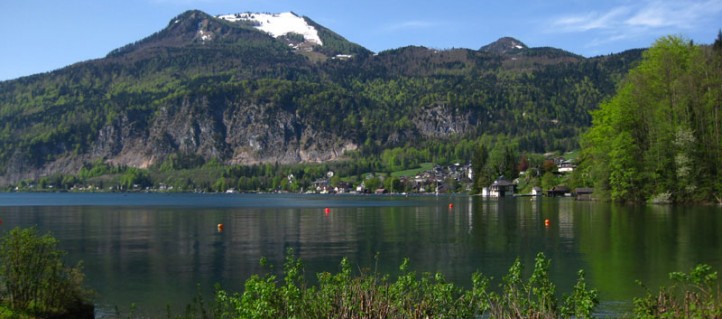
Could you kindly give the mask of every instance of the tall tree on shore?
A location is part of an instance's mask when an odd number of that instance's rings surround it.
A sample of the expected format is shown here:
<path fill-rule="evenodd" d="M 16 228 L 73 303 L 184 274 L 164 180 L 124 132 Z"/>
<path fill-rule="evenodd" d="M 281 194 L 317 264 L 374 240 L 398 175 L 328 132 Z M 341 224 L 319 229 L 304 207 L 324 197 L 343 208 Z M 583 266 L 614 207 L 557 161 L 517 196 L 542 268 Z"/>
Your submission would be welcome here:
<path fill-rule="evenodd" d="M 483 188 L 489 185 L 491 178 L 486 169 L 487 164 L 489 155 L 487 149 L 484 145 L 480 145 L 482 146 L 477 147 L 472 157 L 472 161 L 471 162 L 472 166 L 473 180 L 472 193 L 480 193 Z"/>
<path fill-rule="evenodd" d="M 722 164 L 722 148 L 720 132 L 720 106 L 722 98 L 722 60 L 718 46 L 722 47 L 722 33 L 713 47 L 695 45 L 683 38 L 670 36 L 659 39 L 644 55 L 642 63 L 630 72 L 620 87 L 616 96 L 601 105 L 600 109 L 593 112 L 593 125 L 582 139 L 584 166 L 592 175 L 599 191 L 618 201 L 642 201 L 664 194 L 676 202 L 711 200 L 722 192 L 720 164 Z"/>

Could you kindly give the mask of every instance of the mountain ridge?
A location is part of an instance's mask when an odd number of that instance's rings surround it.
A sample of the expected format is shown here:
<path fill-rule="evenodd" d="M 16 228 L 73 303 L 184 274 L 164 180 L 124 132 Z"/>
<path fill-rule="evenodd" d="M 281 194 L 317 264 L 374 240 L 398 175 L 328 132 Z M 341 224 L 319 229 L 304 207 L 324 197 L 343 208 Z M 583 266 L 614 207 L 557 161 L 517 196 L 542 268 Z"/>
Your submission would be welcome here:
<path fill-rule="evenodd" d="M 188 10 L 171 19 L 166 27 L 150 35 L 132 43 L 127 44 L 112 50 L 103 57 L 81 61 L 62 67 L 56 69 L 29 75 L 21 76 L 17 78 L 0 81 L 0 83 L 47 74 L 65 69 L 76 65 L 103 59 L 115 57 L 141 47 L 144 42 L 152 40 L 162 35 L 177 21 L 182 20 L 188 16 L 200 15 L 209 18 L 213 18 L 217 19 L 217 16 L 211 15 L 199 10 Z M 320 25 L 306 16 L 299 16 L 318 29 L 320 33 L 324 33 L 335 41 L 347 42 L 340 46 L 346 49 L 340 50 L 334 50 L 320 49 L 325 52 L 328 58 L 339 54 L 344 55 L 348 53 L 362 55 L 369 55 L 375 53 L 358 44 L 351 42 L 334 32 Z M 561 49 L 548 47 L 528 47 L 521 41 L 512 37 L 504 36 L 479 48 L 478 51 L 482 51 L 489 52 L 494 45 L 507 39 L 513 40 L 522 44 L 524 49 L 534 51 L 550 49 L 564 54 L 579 57 L 583 56 Z M 457 48 L 453 49 L 428 49 L 433 51 L 466 50 L 475 50 L 468 48 Z M 403 47 L 382 50 L 375 54 L 402 49 Z M 612 54 L 621 54 L 627 51 L 640 49 L 635 48 Z M 247 26 L 246 31 L 259 31 L 257 30 L 252 30 L 251 26 Z M 423 47 L 421 46 L 410 45 L 413 47 Z M 297 14 L 293 12 L 289 11 L 289 13 Z M 264 33 L 260 32 L 255 35 Z M 597 57 L 604 57 L 602 55 Z"/>
<path fill-rule="evenodd" d="M 505 54 L 469 49 L 435 50 L 422 47 L 404 47 L 375 54 L 303 16 L 304 21 L 316 29 L 324 46 L 312 45 L 310 51 L 288 45 L 289 38 L 275 37 L 242 23 L 231 23 L 196 10 L 182 13 L 160 31 L 109 53 L 105 58 L 81 62 L 58 70 L 0 83 L 0 184 L 57 173 L 74 173 L 89 162 L 101 161 L 116 165 L 142 168 L 160 164 L 173 156 L 190 156 L 232 165 L 320 162 L 342 159 L 348 151 L 373 154 L 388 148 L 452 139 L 473 139 L 486 134 L 503 134 L 517 137 L 522 149 L 538 152 L 574 148 L 577 134 L 590 123 L 589 111 L 613 92 L 617 82 L 640 57 L 641 50 L 594 58 L 585 58 L 550 49 L 524 48 L 520 54 Z"/>

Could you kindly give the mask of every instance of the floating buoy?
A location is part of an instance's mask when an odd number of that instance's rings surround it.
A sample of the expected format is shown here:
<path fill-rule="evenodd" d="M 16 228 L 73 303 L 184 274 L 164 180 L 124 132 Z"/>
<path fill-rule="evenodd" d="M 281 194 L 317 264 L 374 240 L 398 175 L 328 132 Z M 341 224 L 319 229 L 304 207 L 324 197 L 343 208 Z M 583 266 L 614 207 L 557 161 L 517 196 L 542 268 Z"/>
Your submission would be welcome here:
<path fill-rule="evenodd" d="M 450 203 L 449 205 L 449 209 L 453 209 L 454 206 L 453 203 Z"/>
<path fill-rule="evenodd" d="M 550 221 L 549 219 L 545 219 L 544 223 L 546 227 L 550 226 Z"/>
<path fill-rule="evenodd" d="M 218 233 L 219 232 L 223 232 L 224 226 L 222 223 L 219 223 L 217 226 Z"/>
<path fill-rule="evenodd" d="M 330 213 L 330 209 L 329 208 L 325 208 L 324 211 L 325 214 L 329 214 Z"/>

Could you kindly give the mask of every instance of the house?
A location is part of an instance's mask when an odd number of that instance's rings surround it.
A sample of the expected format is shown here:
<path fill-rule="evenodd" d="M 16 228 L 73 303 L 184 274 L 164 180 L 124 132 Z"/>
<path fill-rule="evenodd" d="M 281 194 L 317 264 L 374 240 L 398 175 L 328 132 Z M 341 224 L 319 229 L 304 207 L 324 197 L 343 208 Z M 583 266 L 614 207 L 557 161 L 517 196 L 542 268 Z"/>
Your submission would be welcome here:
<path fill-rule="evenodd" d="M 329 187 L 329 183 L 328 179 L 318 179 L 312 183 L 316 192 L 320 192 L 325 190 Z"/>
<path fill-rule="evenodd" d="M 568 160 L 563 160 L 558 166 L 558 172 L 561 173 L 568 173 L 573 172 L 573 171 L 576 166 L 572 161 Z"/>
<path fill-rule="evenodd" d="M 515 189 L 516 185 L 502 176 L 495 180 L 489 188 L 489 197 L 496 197 L 513 196 Z"/>
<path fill-rule="evenodd" d="M 361 184 L 356 187 L 356 192 L 359 193 L 366 193 L 366 188 L 364 183 L 362 182 Z"/>
<path fill-rule="evenodd" d="M 571 196 L 571 192 L 569 188 L 567 186 L 563 186 L 559 185 L 561 186 L 555 186 L 547 192 L 547 196 L 552 197 L 558 197 Z"/>
<path fill-rule="evenodd" d="M 577 200 L 592 200 L 592 198 L 593 188 L 576 188 L 574 192 L 576 201 Z"/>
<path fill-rule="evenodd" d="M 489 188 L 487 187 L 483 187 L 481 192 L 481 196 L 484 197 L 488 197 L 490 196 L 489 192 Z"/>
<path fill-rule="evenodd" d="M 336 193 L 348 193 L 352 191 L 352 186 L 350 183 L 344 182 L 339 182 L 335 188 L 334 189 Z"/>
<path fill-rule="evenodd" d="M 531 192 L 531 196 L 543 196 L 543 193 L 542 188 L 537 186 L 538 187 L 533 187 Z"/>

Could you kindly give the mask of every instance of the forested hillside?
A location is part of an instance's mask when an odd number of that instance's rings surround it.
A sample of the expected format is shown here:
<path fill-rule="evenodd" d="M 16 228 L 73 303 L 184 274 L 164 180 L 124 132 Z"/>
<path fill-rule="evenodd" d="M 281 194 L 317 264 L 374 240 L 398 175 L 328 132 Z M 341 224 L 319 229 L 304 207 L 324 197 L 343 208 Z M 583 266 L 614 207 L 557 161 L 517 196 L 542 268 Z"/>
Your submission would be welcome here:
<path fill-rule="evenodd" d="M 720 106 L 722 102 L 722 31 L 713 46 L 701 46 L 679 37 L 667 37 L 660 39 L 646 52 L 640 65 L 632 70 L 621 86 L 614 98 L 602 104 L 599 110 L 593 112 L 593 125 L 583 138 L 584 167 L 579 173 L 589 185 L 594 184 L 596 190 L 614 200 L 623 201 L 682 202 L 722 200 L 722 117 Z"/>
<path fill-rule="evenodd" d="M 554 48 L 528 48 L 522 44 L 502 51 L 507 39 L 479 50 L 463 49 L 435 50 L 422 47 L 405 47 L 374 54 L 304 17 L 308 23 L 317 27 L 324 46 L 303 44 L 303 38 L 295 34 L 274 38 L 245 23 L 235 23 L 190 10 L 171 20 L 166 28 L 137 42 L 111 52 L 106 58 L 78 63 L 59 70 L 0 83 L 0 183 L 5 184 L 57 174 L 75 174 L 98 163 L 118 167 L 145 168 L 183 162 L 183 168 L 211 162 L 227 165 L 318 163 L 347 158 L 377 158 L 383 150 L 398 147 L 423 150 L 425 159 L 469 160 L 474 150 L 470 148 L 449 159 L 447 144 L 498 136 L 513 139 L 524 152 L 564 151 L 578 148 L 578 137 L 591 123 L 590 111 L 615 93 L 617 82 L 639 61 L 642 49 L 588 59 Z"/>

